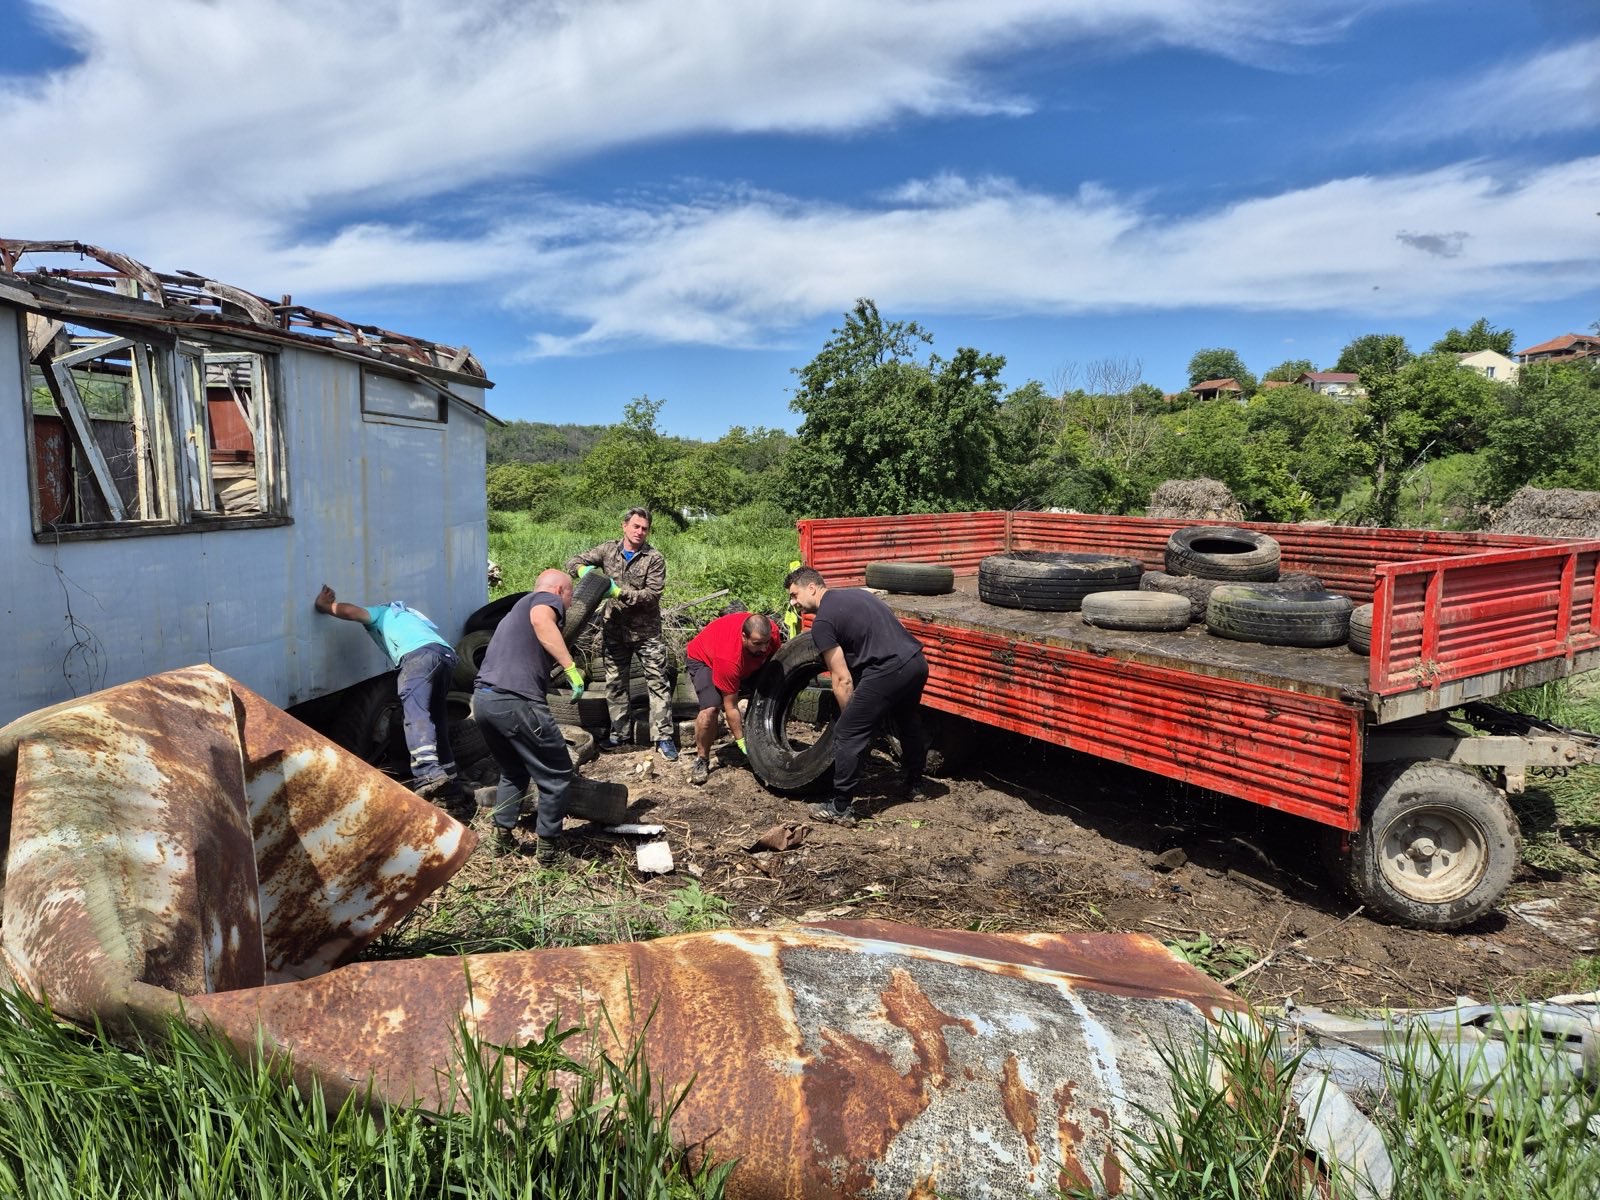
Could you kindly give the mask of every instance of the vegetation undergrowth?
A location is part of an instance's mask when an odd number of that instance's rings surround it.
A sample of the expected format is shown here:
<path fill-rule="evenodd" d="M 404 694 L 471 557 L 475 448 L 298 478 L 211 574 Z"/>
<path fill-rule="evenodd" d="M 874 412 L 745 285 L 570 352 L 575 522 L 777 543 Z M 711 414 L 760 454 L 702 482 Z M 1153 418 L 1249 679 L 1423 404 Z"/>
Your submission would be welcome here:
<path fill-rule="evenodd" d="M 1584 1074 L 1568 1044 L 1498 1016 L 1483 1032 L 1408 1023 L 1389 1036 L 1376 1093 L 1353 1097 L 1371 1117 L 1393 1172 L 1386 1194 L 1392 1200 L 1591 1200 L 1600 1193 L 1600 1090 Z M 1307 1051 L 1291 1053 L 1279 1031 L 1224 1024 L 1196 1041 L 1159 1048 L 1172 1087 L 1170 1108 L 1140 1107 L 1137 1127 L 1116 1131 L 1124 1195 L 1146 1200 L 1355 1200 L 1383 1182 L 1383 1169 L 1353 1159 L 1329 1163 L 1311 1144 L 1295 1100 L 1297 1079 L 1318 1105 L 1325 1085 L 1307 1061 Z M 1108 1181 L 1097 1178 L 1060 1191 L 1064 1200 L 1086 1200 Z"/>
<path fill-rule="evenodd" d="M 616 1057 L 582 1045 L 580 1030 L 551 1027 L 522 1047 L 495 1047 L 461 1029 L 454 1073 L 443 1085 L 463 1099 L 462 1111 L 444 1114 L 390 1106 L 376 1115 L 360 1096 L 335 1106 L 316 1088 L 304 1094 L 292 1085 L 287 1061 L 267 1056 L 243 1063 L 227 1045 L 174 1019 L 161 1043 L 133 1052 L 58 1024 L 44 1006 L 10 993 L 0 1006 L 0 1069 L 7 1100 L 0 1108 L 0 1194 L 34 1200 L 98 1200 L 103 1197 L 195 1200 L 456 1197 L 463 1200 L 529 1198 L 668 1200 L 721 1197 L 730 1166 L 688 1162 L 670 1141 L 669 1123 L 683 1095 L 662 1093 L 635 1046 Z"/>

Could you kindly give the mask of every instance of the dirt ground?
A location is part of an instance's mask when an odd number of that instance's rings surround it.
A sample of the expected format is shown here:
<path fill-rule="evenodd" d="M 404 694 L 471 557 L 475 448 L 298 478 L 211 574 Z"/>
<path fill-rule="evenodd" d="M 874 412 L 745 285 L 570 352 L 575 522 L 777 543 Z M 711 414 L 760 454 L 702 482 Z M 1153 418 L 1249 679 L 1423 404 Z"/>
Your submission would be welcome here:
<path fill-rule="evenodd" d="M 1214 973 L 1258 1003 L 1345 1007 L 1446 1005 L 1457 997 L 1548 996 L 1576 959 L 1595 953 L 1593 892 L 1576 879 L 1544 878 L 1524 867 L 1497 913 L 1460 932 L 1440 933 L 1404 929 L 1369 918 L 1331 884 L 1321 868 L 1310 823 L 1033 741 L 994 733 L 961 772 L 934 781 L 935 796 L 907 800 L 887 759 L 875 754 L 857 805 L 869 816 L 855 829 L 838 828 L 809 818 L 809 798 L 779 796 L 760 785 L 729 746 L 703 788 L 688 783 L 689 755 L 672 765 L 646 749 L 609 753 L 582 769 L 586 777 L 627 783 L 631 793 L 630 820 L 663 824 L 677 864 L 674 875 L 638 878 L 640 888 L 665 892 L 693 880 L 728 903 L 733 925 L 756 926 L 851 916 L 966 929 L 1132 931 L 1183 944 Z M 569 845 L 579 857 L 633 859 L 633 840 L 569 822 Z M 747 850 L 764 831 L 784 821 L 810 825 L 803 846 L 778 853 Z M 1558 921 L 1577 915 L 1578 932 Z"/>

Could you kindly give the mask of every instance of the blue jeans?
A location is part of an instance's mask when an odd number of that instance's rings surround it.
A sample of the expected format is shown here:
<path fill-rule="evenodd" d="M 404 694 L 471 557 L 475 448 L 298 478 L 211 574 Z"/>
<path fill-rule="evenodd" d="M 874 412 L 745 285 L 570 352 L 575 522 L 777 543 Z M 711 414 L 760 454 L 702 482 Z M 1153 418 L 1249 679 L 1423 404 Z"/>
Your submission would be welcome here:
<path fill-rule="evenodd" d="M 447 706 L 447 697 L 457 659 L 450 647 L 435 643 L 410 651 L 400 659 L 397 687 L 403 714 L 404 733 L 413 777 L 419 782 L 441 777 L 454 777 L 457 769 L 449 742 Z"/>
<path fill-rule="evenodd" d="M 472 714 L 501 772 L 492 820 L 497 827 L 508 829 L 517 825 L 522 795 L 532 784 L 537 793 L 537 835 L 542 839 L 560 837 L 567 808 L 567 791 L 574 774 L 569 749 L 546 703 L 481 687 L 473 692 Z"/>

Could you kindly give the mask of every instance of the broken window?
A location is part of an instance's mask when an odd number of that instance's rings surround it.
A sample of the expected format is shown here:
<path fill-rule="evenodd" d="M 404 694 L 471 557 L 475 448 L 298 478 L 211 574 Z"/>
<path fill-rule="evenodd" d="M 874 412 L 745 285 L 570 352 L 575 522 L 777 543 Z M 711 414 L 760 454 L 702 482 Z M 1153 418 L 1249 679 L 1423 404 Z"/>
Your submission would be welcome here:
<path fill-rule="evenodd" d="M 179 529 L 216 521 L 284 517 L 287 508 L 269 356 L 253 352 L 218 352 L 190 343 L 169 344 L 64 325 L 34 315 L 29 317 L 31 455 L 35 533 Z"/>

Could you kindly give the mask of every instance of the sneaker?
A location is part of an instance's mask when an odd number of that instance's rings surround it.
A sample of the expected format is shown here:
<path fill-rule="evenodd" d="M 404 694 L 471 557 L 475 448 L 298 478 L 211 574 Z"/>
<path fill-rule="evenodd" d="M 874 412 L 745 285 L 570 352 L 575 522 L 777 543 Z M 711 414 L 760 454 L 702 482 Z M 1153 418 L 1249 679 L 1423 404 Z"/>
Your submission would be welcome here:
<path fill-rule="evenodd" d="M 494 829 L 493 842 L 493 853 L 495 857 L 504 857 L 531 853 L 530 849 L 523 844 L 517 836 L 515 830 L 497 825 Z"/>
<path fill-rule="evenodd" d="M 658 741 L 656 748 L 663 758 L 670 762 L 679 759 L 679 751 L 674 741 L 669 738 Z"/>
<path fill-rule="evenodd" d="M 539 838 L 535 854 L 538 865 L 542 868 L 548 869 L 557 867 L 563 863 L 566 857 L 557 839 L 547 838 Z"/>
<path fill-rule="evenodd" d="M 813 817 L 824 822 L 847 828 L 854 828 L 860 820 L 851 806 L 839 808 L 830 803 L 817 803 L 811 807 L 810 812 Z"/>
<path fill-rule="evenodd" d="M 709 777 L 709 764 L 707 758 L 696 757 L 692 766 L 690 774 L 690 782 L 694 785 L 704 785 Z"/>

